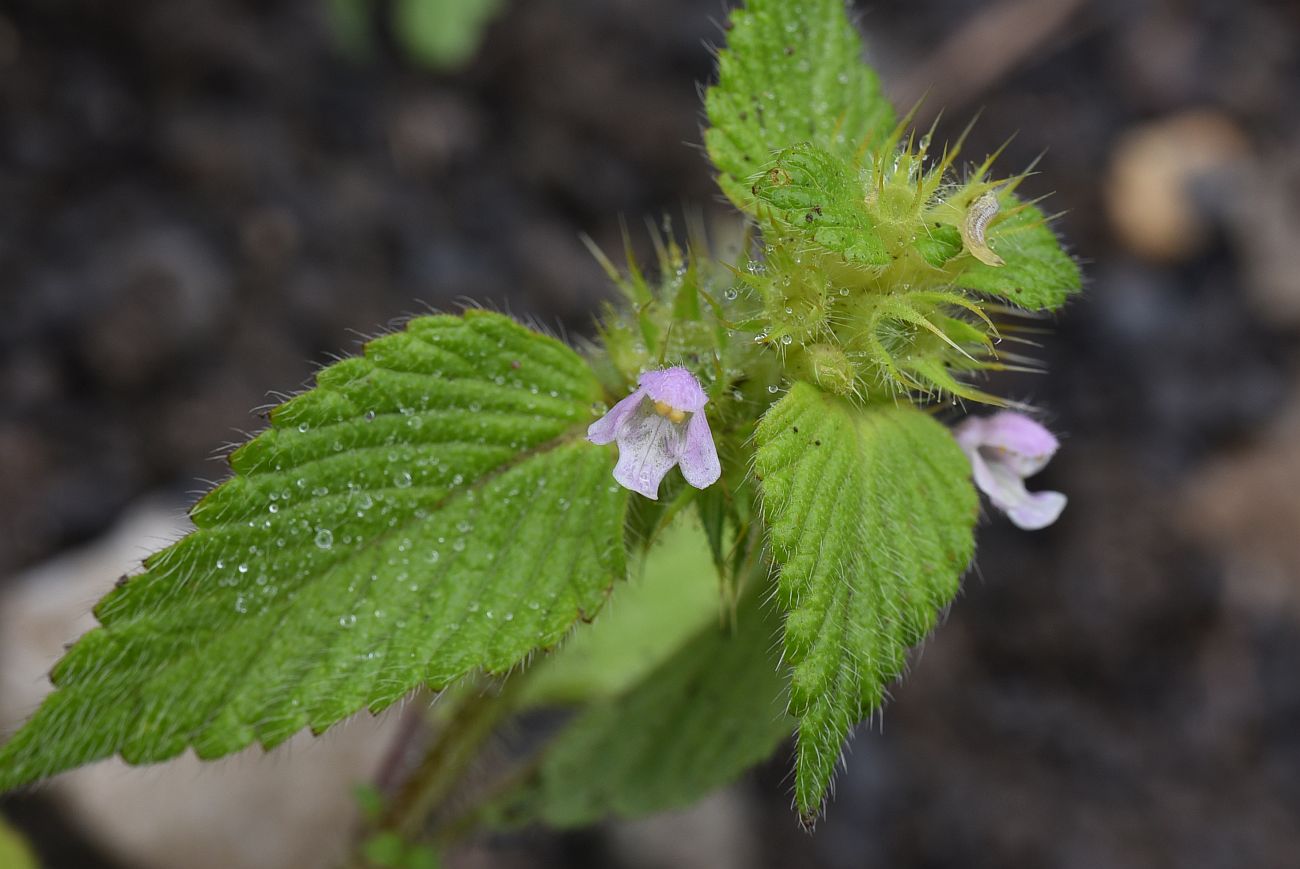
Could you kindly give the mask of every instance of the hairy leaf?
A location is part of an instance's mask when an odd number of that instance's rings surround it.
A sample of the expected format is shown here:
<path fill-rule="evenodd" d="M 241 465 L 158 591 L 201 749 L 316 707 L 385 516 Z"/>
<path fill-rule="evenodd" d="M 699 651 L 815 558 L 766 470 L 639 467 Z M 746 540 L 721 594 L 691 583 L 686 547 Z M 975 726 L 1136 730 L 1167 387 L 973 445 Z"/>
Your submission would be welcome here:
<path fill-rule="evenodd" d="M 780 567 L 778 597 L 787 611 L 784 640 L 790 672 L 790 711 L 798 720 L 795 786 L 796 807 L 809 823 L 820 809 L 844 741 L 854 725 L 882 703 L 888 684 L 904 670 L 908 648 L 924 637 L 957 590 L 960 576 L 972 556 L 977 503 L 968 463 L 948 431 L 925 414 L 909 406 L 875 406 L 861 409 L 801 382 L 767 413 L 758 430 L 755 472 L 760 479 L 773 550 Z"/>
<path fill-rule="evenodd" d="M 962 256 L 949 265 L 958 267 L 953 280 L 958 286 L 1001 298 L 1030 310 L 1049 310 L 1062 306 L 1069 296 L 1081 290 L 1081 277 L 1077 264 L 1062 248 L 1041 210 L 1008 194 L 1002 197 L 1001 210 L 1007 217 L 991 225 L 988 231 L 989 245 L 1006 263 L 1001 266 L 990 266 L 971 257 Z"/>
<path fill-rule="evenodd" d="M 810 144 L 800 144 L 781 152 L 770 170 L 755 182 L 752 189 L 759 202 L 770 207 L 774 216 L 795 233 L 829 250 L 841 253 L 848 262 L 866 265 L 888 265 L 891 260 L 889 250 L 877 233 L 863 197 L 864 185 L 848 160 Z"/>
<path fill-rule="evenodd" d="M 785 710 L 785 698 L 774 643 L 778 627 L 771 605 L 761 605 L 759 594 L 751 593 L 741 602 L 734 627 L 720 628 L 715 618 L 678 651 L 617 697 L 592 704 L 561 732 L 531 775 L 496 807 L 495 822 L 510 825 L 536 820 L 563 827 L 587 824 L 611 815 L 630 818 L 691 803 L 769 756 L 794 727 Z M 698 581 L 712 582 L 711 567 Z"/>
<path fill-rule="evenodd" d="M 198 530 L 145 562 L 145 572 L 126 581 L 95 608 L 102 626 L 85 635 L 52 672 L 56 689 L 28 724 L 0 750 L 0 790 L 113 753 L 135 763 L 164 760 L 191 746 L 203 758 L 222 756 L 257 740 L 269 748 L 306 726 L 318 732 L 360 709 L 380 710 L 422 683 L 439 688 L 477 669 L 504 673 L 534 650 L 556 644 L 577 619 L 593 617 L 624 568 L 622 525 L 626 493 L 609 479 L 613 455 L 580 439 L 600 390 L 584 362 L 568 348 L 496 314 L 472 311 L 464 315 L 416 318 L 402 331 L 368 343 L 364 358 L 347 359 L 319 372 L 318 386 L 273 410 L 271 428 L 231 455 L 236 476 L 214 490 L 191 511 Z"/>
<path fill-rule="evenodd" d="M 769 168 L 776 152 L 805 141 L 847 160 L 885 137 L 895 125 L 894 111 L 882 95 L 877 75 L 861 61 L 862 43 L 846 14 L 844 0 L 750 0 L 743 9 L 733 11 L 727 49 L 720 52 L 718 82 L 706 92 L 706 110 L 711 127 L 704 133 L 708 154 L 719 172 L 719 186 L 741 210 L 752 210 L 754 198 L 750 188 L 755 175 Z"/>

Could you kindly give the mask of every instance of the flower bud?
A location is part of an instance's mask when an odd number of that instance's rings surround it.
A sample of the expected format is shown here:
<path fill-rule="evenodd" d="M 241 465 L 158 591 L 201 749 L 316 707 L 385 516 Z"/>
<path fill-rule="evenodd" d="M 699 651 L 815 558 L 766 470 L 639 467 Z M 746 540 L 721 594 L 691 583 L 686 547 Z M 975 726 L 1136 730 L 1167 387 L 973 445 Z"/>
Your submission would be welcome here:
<path fill-rule="evenodd" d="M 801 352 L 790 354 L 788 370 L 795 377 L 815 384 L 822 389 L 831 393 L 843 395 L 853 392 L 856 378 L 856 372 L 852 363 L 842 349 L 833 345 L 822 343 L 805 346 Z"/>

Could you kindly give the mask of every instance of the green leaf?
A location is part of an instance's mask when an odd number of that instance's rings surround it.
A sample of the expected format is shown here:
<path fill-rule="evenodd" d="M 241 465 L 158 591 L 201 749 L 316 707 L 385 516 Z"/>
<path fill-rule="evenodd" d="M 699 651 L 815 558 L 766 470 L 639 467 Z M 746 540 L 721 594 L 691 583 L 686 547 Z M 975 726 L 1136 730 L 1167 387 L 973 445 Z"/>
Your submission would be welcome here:
<path fill-rule="evenodd" d="M 687 804 L 736 778 L 749 767 L 767 758 L 792 731 L 793 721 L 784 713 L 785 699 L 774 642 L 778 626 L 771 605 L 761 605 L 761 594 L 751 592 L 740 605 L 733 628 L 720 628 L 715 618 L 674 654 L 617 697 L 594 703 L 569 724 L 546 750 L 535 771 L 495 808 L 494 822 L 508 826 L 537 820 L 561 827 L 584 825 L 608 816 L 630 818 Z M 713 584 L 713 570 L 706 565 L 707 573 L 696 577 L 700 583 Z"/>
<path fill-rule="evenodd" d="M 1064 251 L 1041 210 L 1008 193 L 1001 198 L 1001 212 L 1008 216 L 991 225 L 987 232 L 990 248 L 1006 262 L 1001 266 L 989 266 L 969 256 L 953 261 L 960 264 L 953 278 L 958 286 L 1001 298 L 1028 310 L 1050 310 L 1060 307 L 1070 296 L 1081 289 L 1081 275 L 1076 262 Z"/>
<path fill-rule="evenodd" d="M 102 626 L 83 636 L 51 674 L 57 688 L 27 725 L 0 749 L 0 791 L 117 752 L 133 764 L 164 760 L 191 746 L 203 758 L 223 756 L 256 740 L 269 748 L 306 726 L 317 733 L 360 709 L 381 710 L 420 684 L 439 688 L 477 670 L 503 674 L 535 650 L 556 644 L 576 620 L 594 617 L 613 582 L 625 573 L 622 531 L 626 492 L 609 477 L 615 453 L 581 439 L 600 389 L 583 360 L 558 341 L 534 333 L 498 314 L 472 310 L 463 317 L 427 316 L 367 345 L 364 358 L 347 359 L 319 372 L 316 387 L 273 410 L 271 428 L 231 455 L 236 476 L 211 492 L 191 512 L 198 530 L 145 562 L 145 572 L 126 581 L 95 608 Z"/>
<path fill-rule="evenodd" d="M 38 863 L 35 856 L 20 833 L 15 830 L 0 816 L 0 867 L 7 869 L 37 869 Z"/>
<path fill-rule="evenodd" d="M 882 704 L 888 684 L 903 671 L 908 649 L 931 630 L 939 613 L 952 599 L 972 554 L 977 503 L 968 463 L 949 432 L 923 412 L 909 406 L 875 406 L 861 409 L 800 382 L 766 414 L 758 429 L 755 472 L 761 482 L 762 500 L 780 573 L 777 596 L 787 611 L 784 636 L 786 660 L 791 666 L 790 709 L 799 720 L 794 795 L 798 812 L 810 823 L 820 808 L 843 743 L 854 725 Z"/>
<path fill-rule="evenodd" d="M 776 152 L 800 143 L 810 143 L 845 160 L 881 141 L 895 126 L 894 111 L 882 95 L 877 75 L 861 61 L 862 42 L 848 19 L 843 0 L 750 0 L 743 9 L 733 11 L 727 48 L 719 53 L 719 81 L 707 90 L 705 105 L 710 125 L 704 136 L 709 155 L 719 172 L 719 186 L 741 210 L 753 210 L 751 186 L 756 175 L 768 169 Z"/>
<path fill-rule="evenodd" d="M 811 144 L 800 144 L 781 152 L 770 170 L 754 183 L 752 190 L 759 202 L 770 207 L 773 215 L 791 230 L 825 248 L 842 254 L 847 262 L 866 265 L 887 265 L 892 261 L 889 251 L 876 231 L 872 218 L 864 203 L 863 192 L 866 188 L 859 178 L 858 173 L 847 160 Z"/>
<path fill-rule="evenodd" d="M 397 38 L 412 57 L 427 66 L 438 69 L 454 68 L 468 61 L 477 50 L 486 29 L 502 5 L 502 0 L 397 0 L 394 10 L 394 28 Z"/>
<path fill-rule="evenodd" d="M 516 703 L 522 707 L 550 704 L 571 704 L 615 697 L 643 679 L 704 627 L 718 622 L 719 588 L 716 570 L 703 534 L 686 520 L 680 519 L 663 532 L 645 558 L 642 574 L 619 589 L 617 600 L 603 608 L 593 624 L 575 632 L 559 651 L 538 662 L 520 689 Z"/>

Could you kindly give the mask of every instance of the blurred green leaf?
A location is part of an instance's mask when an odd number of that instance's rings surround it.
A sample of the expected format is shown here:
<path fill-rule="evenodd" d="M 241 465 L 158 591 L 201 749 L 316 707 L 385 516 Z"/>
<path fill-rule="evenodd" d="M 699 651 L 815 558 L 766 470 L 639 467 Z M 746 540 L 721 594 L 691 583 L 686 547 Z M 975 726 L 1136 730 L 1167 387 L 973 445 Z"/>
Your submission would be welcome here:
<path fill-rule="evenodd" d="M 478 49 L 486 29 L 503 4 L 503 0 L 395 0 L 393 24 L 397 38 L 412 58 L 429 67 L 440 69 L 455 68 L 467 62 Z"/>
<path fill-rule="evenodd" d="M 38 869 L 38 863 L 35 856 L 20 833 L 11 827 L 4 819 L 0 816 L 0 869 Z"/>
<path fill-rule="evenodd" d="M 387 869 L 401 869 L 406 849 L 406 845 L 401 836 L 393 832 L 381 832 L 372 836 L 365 841 L 362 850 L 364 857 L 370 864 Z"/>
<path fill-rule="evenodd" d="M 402 869 L 437 869 L 441 866 L 441 862 L 436 851 L 431 846 L 416 844 L 409 846 L 403 858 Z"/>
<path fill-rule="evenodd" d="M 365 59 L 371 54 L 374 37 L 372 23 L 372 0 L 326 0 L 325 7 L 326 19 L 335 41 L 344 54 L 353 59 Z"/>
<path fill-rule="evenodd" d="M 385 799 L 382 793 L 375 787 L 369 784 L 359 784 L 353 790 L 353 795 L 363 819 L 373 822 L 381 816 L 385 805 Z"/>

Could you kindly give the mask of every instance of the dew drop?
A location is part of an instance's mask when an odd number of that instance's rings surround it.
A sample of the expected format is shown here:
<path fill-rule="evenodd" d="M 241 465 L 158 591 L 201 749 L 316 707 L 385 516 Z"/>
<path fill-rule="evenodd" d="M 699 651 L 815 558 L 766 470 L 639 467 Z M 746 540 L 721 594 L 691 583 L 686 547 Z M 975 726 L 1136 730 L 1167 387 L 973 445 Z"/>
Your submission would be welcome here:
<path fill-rule="evenodd" d="M 333 544 L 333 533 L 328 529 L 322 528 L 317 531 L 315 538 L 315 543 L 317 547 L 323 550 L 327 550 L 331 548 Z"/>

